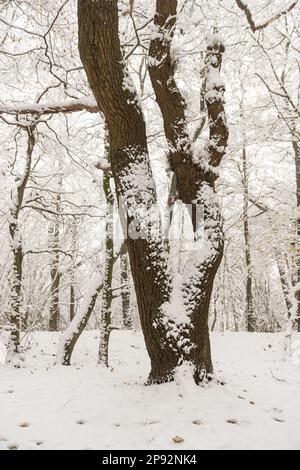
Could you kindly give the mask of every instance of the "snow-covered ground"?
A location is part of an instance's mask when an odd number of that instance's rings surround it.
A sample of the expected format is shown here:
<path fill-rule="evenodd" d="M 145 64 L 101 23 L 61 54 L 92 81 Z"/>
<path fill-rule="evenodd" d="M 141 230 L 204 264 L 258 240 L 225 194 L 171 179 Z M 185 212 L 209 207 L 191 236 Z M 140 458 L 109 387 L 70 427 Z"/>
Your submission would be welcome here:
<path fill-rule="evenodd" d="M 31 348 L 27 353 L 25 368 L 18 369 L 0 365 L 0 449 L 229 449 L 300 449 L 300 366 L 283 360 L 283 336 L 276 334 L 257 334 L 233 333 L 212 335 L 212 347 L 216 374 L 225 380 L 226 384 L 212 383 L 205 387 L 196 387 L 184 371 L 180 371 L 174 383 L 156 386 L 145 387 L 144 383 L 149 369 L 149 363 L 140 333 L 116 331 L 112 335 L 110 359 L 113 370 L 108 370 L 97 364 L 98 332 L 85 332 L 75 351 L 71 367 L 53 366 L 59 334 L 40 333 L 33 335 Z M 181 443 L 172 442 L 175 435 L 183 439 Z"/>

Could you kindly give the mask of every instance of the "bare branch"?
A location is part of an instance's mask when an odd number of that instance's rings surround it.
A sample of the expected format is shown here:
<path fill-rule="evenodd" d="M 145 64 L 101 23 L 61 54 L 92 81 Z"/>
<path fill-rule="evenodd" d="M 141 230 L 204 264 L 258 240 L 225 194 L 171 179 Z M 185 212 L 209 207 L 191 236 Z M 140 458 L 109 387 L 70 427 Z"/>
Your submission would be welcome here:
<path fill-rule="evenodd" d="M 279 19 L 279 18 L 288 13 L 297 5 L 298 1 L 298 0 L 293 1 L 285 10 L 283 10 L 272 17 L 268 20 L 263 23 L 259 24 L 255 24 L 252 14 L 250 10 L 247 5 L 241 0 L 236 0 L 236 3 L 239 8 L 244 12 L 251 29 L 253 33 L 257 31 L 261 30 L 265 28 Z"/>

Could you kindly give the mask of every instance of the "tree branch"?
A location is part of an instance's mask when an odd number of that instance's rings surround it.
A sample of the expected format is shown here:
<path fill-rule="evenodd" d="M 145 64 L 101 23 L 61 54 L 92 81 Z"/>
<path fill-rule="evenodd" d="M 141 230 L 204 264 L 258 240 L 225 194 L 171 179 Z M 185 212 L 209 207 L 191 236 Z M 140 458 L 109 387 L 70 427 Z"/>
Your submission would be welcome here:
<path fill-rule="evenodd" d="M 186 121 L 185 112 L 186 106 L 185 101 L 177 85 L 174 77 L 176 64 L 174 59 L 171 55 L 171 45 L 175 30 L 177 15 L 177 0 L 157 0 L 156 5 L 156 13 L 154 19 L 154 25 L 157 31 L 150 43 L 149 52 L 149 73 L 151 81 L 163 118 L 165 134 L 170 147 L 170 162 L 172 168 L 180 162 L 185 159 L 189 140 L 186 130 Z"/>
<path fill-rule="evenodd" d="M 298 0 L 293 1 L 285 10 L 283 10 L 272 17 L 268 20 L 263 23 L 257 25 L 255 23 L 251 12 L 247 5 L 241 0 L 236 0 L 236 3 L 239 8 L 244 12 L 250 27 L 253 33 L 259 30 L 261 30 L 265 28 L 274 22 L 278 20 L 281 16 L 285 15 L 291 11 L 297 4 Z"/>
<path fill-rule="evenodd" d="M 77 100 L 68 100 L 63 103 L 53 102 L 39 103 L 35 103 L 27 105 L 0 105 L 0 115 L 4 114 L 13 115 L 21 115 L 30 114 L 38 116 L 50 114 L 67 113 L 78 112 L 83 111 L 87 111 L 91 113 L 96 113 L 100 112 L 99 106 L 97 104 L 94 100 L 88 99 Z"/>
<path fill-rule="evenodd" d="M 177 0 L 157 0 L 154 24 L 157 29 L 153 38 L 150 43 L 149 54 L 149 74 L 159 107 L 163 118 L 165 135 L 169 145 L 169 160 L 171 169 L 176 173 L 178 193 L 184 203 L 192 203 L 196 200 L 201 180 L 213 181 L 217 178 L 213 168 L 218 166 L 225 152 L 228 136 L 224 108 L 224 85 L 219 76 L 224 48 L 222 43 L 217 35 L 212 35 L 208 42 L 206 62 L 206 76 L 202 85 L 207 110 L 210 133 L 209 142 L 205 149 L 203 162 L 195 157 L 192 146 L 193 140 L 188 134 L 185 114 L 186 103 L 174 79 L 176 63 L 171 53 L 171 44 L 174 36 L 177 14 Z M 205 123 L 203 119 L 196 136 L 197 138 Z"/>

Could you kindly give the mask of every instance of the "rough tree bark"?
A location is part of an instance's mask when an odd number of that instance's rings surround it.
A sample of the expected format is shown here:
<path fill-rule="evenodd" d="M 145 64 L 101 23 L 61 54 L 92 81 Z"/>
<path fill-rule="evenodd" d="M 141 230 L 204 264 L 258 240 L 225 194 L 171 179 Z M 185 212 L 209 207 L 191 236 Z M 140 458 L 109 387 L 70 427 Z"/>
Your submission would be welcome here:
<path fill-rule="evenodd" d="M 180 199 L 186 204 L 192 204 L 192 221 L 195 234 L 197 230 L 196 209 L 197 203 L 202 206 L 204 214 L 204 229 L 211 252 L 203 261 L 195 262 L 194 271 L 183 284 L 183 293 L 190 321 L 188 330 L 192 345 L 188 354 L 183 354 L 184 358 L 191 360 L 194 366 L 194 376 L 196 383 L 212 371 L 212 366 L 208 328 L 207 324 L 210 300 L 214 279 L 222 257 L 223 249 L 222 224 L 218 204 L 215 197 L 215 183 L 217 176 L 215 169 L 220 163 L 226 148 L 228 136 L 228 131 L 225 120 L 224 103 L 223 95 L 224 91 L 224 86 L 219 76 L 224 48 L 223 44 L 218 35 L 212 35 L 207 41 L 205 97 L 210 132 L 208 144 L 198 159 L 193 148 L 192 140 L 188 133 L 185 113 L 186 105 L 174 78 L 176 64 L 172 57 L 171 50 L 171 44 L 175 29 L 177 13 L 177 0 L 166 1 L 157 0 L 154 21 L 157 31 L 150 44 L 149 55 L 150 55 L 149 72 L 152 85 L 163 117 L 165 134 L 169 145 L 169 161 L 171 169 L 176 174 L 177 191 Z"/>
<path fill-rule="evenodd" d="M 172 299 L 172 278 L 167 269 L 159 217 L 156 205 L 156 191 L 149 160 L 145 124 L 134 87 L 122 58 L 118 28 L 118 9 L 117 0 L 78 0 L 78 8 L 80 56 L 97 103 L 104 115 L 109 129 L 111 165 L 118 198 L 122 198 L 128 210 L 128 233 L 127 244 L 142 328 L 151 362 L 151 370 L 147 383 L 161 383 L 172 379 L 175 367 L 185 359 L 194 365 L 194 377 L 197 384 L 212 371 L 212 366 L 207 318 L 214 277 L 222 257 L 223 245 L 221 216 L 215 194 L 216 168 L 224 155 L 228 136 L 224 111 L 224 86 L 219 77 L 224 47 L 218 35 L 212 35 L 208 42 L 207 58 L 206 99 L 210 136 L 208 143 L 199 158 L 193 153 L 192 142 L 186 130 L 185 105 L 174 79 L 175 66 L 170 51 L 176 21 L 177 0 L 157 1 L 154 23 L 159 33 L 150 43 L 150 77 L 164 121 L 165 134 L 170 145 L 170 165 L 176 176 L 179 196 L 185 204 L 193 204 L 192 219 L 195 232 L 197 228 L 196 219 L 196 205 L 200 203 L 203 209 L 206 253 L 194 255 L 195 263 L 182 282 L 181 291 L 186 318 L 179 326 L 172 317 L 165 314 L 167 305 L 173 312 Z"/>

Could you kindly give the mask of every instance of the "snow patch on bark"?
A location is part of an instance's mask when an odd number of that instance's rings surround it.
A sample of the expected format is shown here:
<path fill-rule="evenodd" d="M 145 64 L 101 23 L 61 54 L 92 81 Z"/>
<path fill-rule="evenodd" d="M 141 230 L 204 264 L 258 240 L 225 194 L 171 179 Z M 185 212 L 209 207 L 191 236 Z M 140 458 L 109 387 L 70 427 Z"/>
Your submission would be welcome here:
<path fill-rule="evenodd" d="M 172 286 L 172 290 L 170 296 L 170 300 L 164 303 L 162 307 L 162 311 L 166 319 L 175 321 L 178 324 L 185 324 L 189 319 L 186 310 L 183 293 L 182 287 L 183 283 L 183 277 L 181 273 L 176 273 L 173 278 Z"/>

